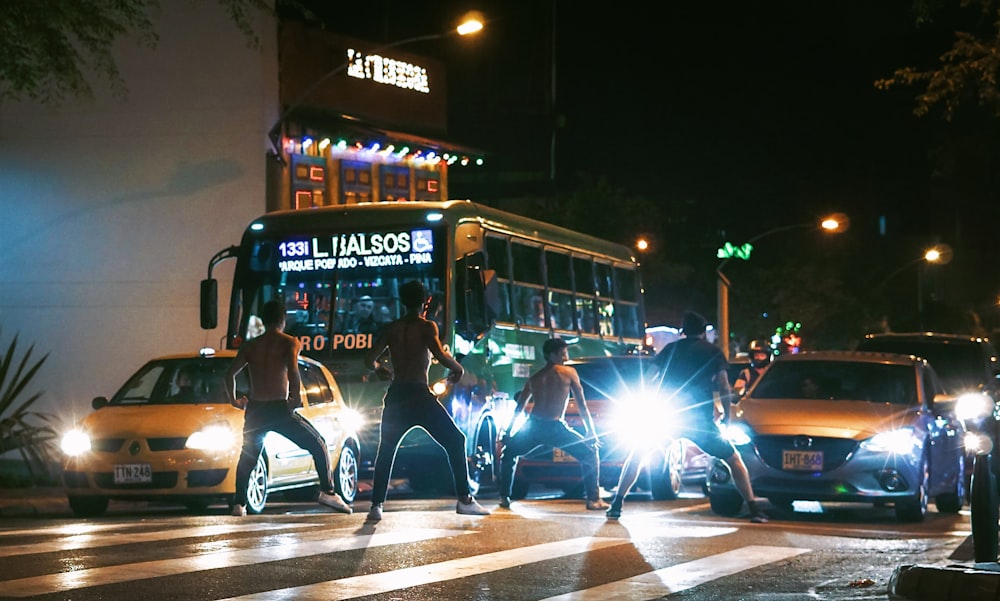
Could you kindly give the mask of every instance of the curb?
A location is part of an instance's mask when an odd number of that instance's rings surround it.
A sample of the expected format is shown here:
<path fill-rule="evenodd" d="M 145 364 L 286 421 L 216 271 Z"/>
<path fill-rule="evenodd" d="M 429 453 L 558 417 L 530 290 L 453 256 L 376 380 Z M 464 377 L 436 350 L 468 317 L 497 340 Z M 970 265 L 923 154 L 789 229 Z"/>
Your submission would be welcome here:
<path fill-rule="evenodd" d="M 891 599 L 915 601 L 997 601 L 1000 590 L 1000 564 L 993 562 L 977 563 L 970 567 L 960 565 L 940 566 L 903 565 L 896 568 L 889 580 L 887 591 Z"/>

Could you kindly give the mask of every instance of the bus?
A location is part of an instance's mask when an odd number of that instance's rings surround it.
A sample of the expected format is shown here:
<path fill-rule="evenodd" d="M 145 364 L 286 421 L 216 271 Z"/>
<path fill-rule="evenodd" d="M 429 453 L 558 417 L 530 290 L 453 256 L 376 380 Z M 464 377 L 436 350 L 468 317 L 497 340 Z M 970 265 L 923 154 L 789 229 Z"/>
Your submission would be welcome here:
<path fill-rule="evenodd" d="M 443 345 L 461 362 L 467 373 L 457 385 L 435 391 L 465 435 L 472 485 L 492 485 L 497 474 L 496 440 L 512 416 L 515 396 L 531 373 L 545 364 L 540 349 L 546 339 L 559 336 L 570 342 L 571 357 L 625 354 L 641 350 L 646 323 L 638 262 L 628 247 L 469 201 L 366 203 L 267 213 L 251 222 L 239 245 L 219 251 L 209 262 L 208 278 L 201 283 L 201 326 L 209 330 L 218 326 L 217 282 L 212 276 L 213 268 L 224 259 L 236 259 L 224 344 L 233 349 L 262 330 L 259 315 L 265 301 L 283 300 L 287 311 L 286 332 L 301 339 L 303 353 L 322 362 L 335 374 L 346 400 L 366 418 L 359 469 L 367 475 L 373 468 L 382 398 L 388 383 L 377 379 L 362 361 L 377 335 L 377 324 L 401 317 L 398 289 L 405 282 L 418 279 L 434 294 L 426 315 L 437 322 Z M 409 477 L 413 486 L 434 485 L 429 455 L 445 455 L 420 428 L 413 430 L 401 442 L 393 472 L 400 477 Z M 445 381 L 446 370 L 434 361 L 429 376 L 436 387 Z"/>

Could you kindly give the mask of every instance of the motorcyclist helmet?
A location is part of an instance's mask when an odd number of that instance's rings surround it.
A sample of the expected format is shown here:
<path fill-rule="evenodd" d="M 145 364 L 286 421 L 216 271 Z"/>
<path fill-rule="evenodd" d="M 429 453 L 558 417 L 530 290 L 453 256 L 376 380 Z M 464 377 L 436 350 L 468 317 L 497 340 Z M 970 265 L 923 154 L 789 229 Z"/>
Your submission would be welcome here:
<path fill-rule="evenodd" d="M 748 345 L 747 350 L 750 360 L 750 365 L 756 368 L 761 368 L 769 365 L 772 359 L 773 355 L 771 348 L 767 341 L 759 339 L 751 341 Z"/>

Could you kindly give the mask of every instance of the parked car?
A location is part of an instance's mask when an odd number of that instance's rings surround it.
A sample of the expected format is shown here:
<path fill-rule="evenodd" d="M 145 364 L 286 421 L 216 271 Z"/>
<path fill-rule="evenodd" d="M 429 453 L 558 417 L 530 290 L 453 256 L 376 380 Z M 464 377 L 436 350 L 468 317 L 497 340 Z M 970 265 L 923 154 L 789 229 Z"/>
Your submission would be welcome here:
<path fill-rule="evenodd" d="M 746 463 L 755 494 L 778 506 L 790 507 L 794 500 L 891 504 L 900 521 L 921 521 L 926 515 L 929 499 L 934 499 L 938 512 L 957 513 L 965 501 L 963 425 L 951 412 L 952 403 L 934 369 L 922 358 L 906 355 L 849 351 L 821 351 L 779 356 L 738 403 L 727 432 Z M 717 462 L 708 477 L 707 488 L 712 511 L 722 515 L 736 515 L 743 503 L 726 466 Z"/>
<path fill-rule="evenodd" d="M 646 355 L 581 357 L 565 363 L 577 370 L 583 387 L 585 400 L 593 418 L 602 445 L 600 449 L 600 486 L 609 490 L 616 487 L 624 462 L 632 445 L 638 445 L 650 455 L 635 487 L 649 491 L 655 499 L 676 499 L 682 489 L 684 460 L 691 444 L 676 438 L 671 432 L 670 408 L 667 402 L 648 392 L 645 384 L 652 369 L 652 356 Z M 532 482 L 563 489 L 567 494 L 576 496 L 582 493 L 582 479 L 579 464 L 572 456 L 557 448 L 543 447 L 520 458 L 514 475 L 512 497 L 524 498 Z M 571 399 L 565 415 L 566 423 L 586 435 L 582 418 L 575 401 Z"/>
<path fill-rule="evenodd" d="M 219 501 L 232 504 L 236 486 L 235 471 L 241 449 L 244 412 L 228 404 L 222 382 L 235 351 L 205 352 L 156 358 L 143 365 L 111 398 L 97 397 L 91 402 L 94 410 L 62 438 L 62 449 L 66 455 L 63 476 L 69 503 L 76 516 L 90 516 L 103 514 L 111 500 L 172 500 L 197 510 Z M 360 446 L 356 432 L 360 426 L 359 416 L 345 404 L 333 375 L 322 364 L 301 356 L 299 363 L 304 392 L 303 406 L 295 411 L 310 421 L 326 439 L 336 490 L 347 503 L 353 502 L 357 492 Z M 315 499 L 319 480 L 310 454 L 279 434 L 270 433 L 249 480 L 247 512 L 260 513 L 271 493 L 281 492 Z M 249 393 L 249 380 L 245 370 L 237 376 L 237 396 Z"/>

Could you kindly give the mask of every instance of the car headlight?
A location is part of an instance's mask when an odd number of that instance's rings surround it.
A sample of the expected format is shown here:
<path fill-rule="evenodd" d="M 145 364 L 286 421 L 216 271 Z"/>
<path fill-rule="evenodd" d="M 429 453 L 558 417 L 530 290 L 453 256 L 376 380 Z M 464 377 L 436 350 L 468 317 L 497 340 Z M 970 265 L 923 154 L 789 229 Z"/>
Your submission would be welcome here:
<path fill-rule="evenodd" d="M 722 432 L 724 437 L 736 446 L 743 446 L 751 443 L 752 439 L 748 427 L 742 424 L 720 424 L 719 427 Z"/>
<path fill-rule="evenodd" d="M 672 412 L 666 398 L 645 391 L 630 395 L 626 398 L 617 401 L 608 426 L 612 433 L 624 446 L 632 448 L 647 448 L 659 446 L 673 438 L 673 425 L 678 418 L 677 414 Z"/>
<path fill-rule="evenodd" d="M 360 431 L 364 425 L 365 421 L 361 413 L 353 409 L 346 408 L 340 412 L 338 419 L 343 428 L 349 432 L 355 433 Z"/>
<path fill-rule="evenodd" d="M 991 452 L 993 448 L 993 443 L 989 437 L 977 432 L 966 432 L 963 441 L 963 445 L 968 453 L 985 456 Z"/>
<path fill-rule="evenodd" d="M 966 421 L 976 420 L 991 414 L 993 411 L 993 400 L 988 396 L 981 393 L 966 393 L 958 397 L 955 406 L 955 414 L 957 418 Z"/>
<path fill-rule="evenodd" d="M 913 451 L 918 443 L 917 439 L 914 435 L 912 428 L 904 428 L 881 433 L 861 443 L 861 448 L 871 451 L 878 452 L 898 454 L 907 454 Z"/>
<path fill-rule="evenodd" d="M 65 433 L 62 437 L 60 444 L 62 451 L 68 456 L 74 457 L 90 451 L 92 449 L 90 436 L 84 431 L 79 429 L 74 429 Z"/>
<path fill-rule="evenodd" d="M 228 424 L 209 424 L 189 436 L 185 444 L 186 448 L 200 450 L 219 451 L 229 449 L 233 447 L 235 442 L 235 437 L 233 432 Z"/>

